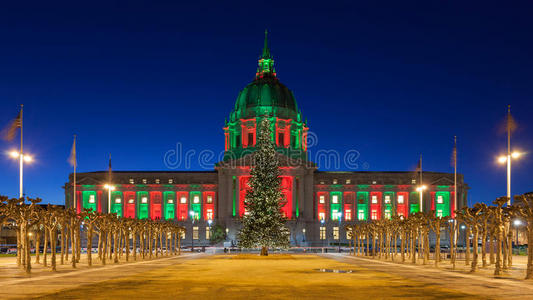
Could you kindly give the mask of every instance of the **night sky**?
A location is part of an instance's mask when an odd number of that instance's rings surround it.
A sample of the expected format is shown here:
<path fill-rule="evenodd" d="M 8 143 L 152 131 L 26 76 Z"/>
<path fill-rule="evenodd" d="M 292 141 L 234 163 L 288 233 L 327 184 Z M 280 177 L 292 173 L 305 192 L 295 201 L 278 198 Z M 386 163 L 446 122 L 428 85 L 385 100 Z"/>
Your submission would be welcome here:
<path fill-rule="evenodd" d="M 80 3 L 48 1 L 4 1 L 0 8 L 0 126 L 4 127 L 17 115 L 20 103 L 25 105 L 25 149 L 35 157 L 35 162 L 25 167 L 25 194 L 52 203 L 64 203 L 63 185 L 72 169 L 67 161 L 74 133 L 78 135 L 78 163 L 80 172 L 107 170 L 109 152 L 115 170 L 168 170 L 163 161 L 164 154 L 181 143 L 183 150 L 222 152 L 224 145 L 222 126 L 233 107 L 239 91 L 253 79 L 263 44 L 263 31 L 268 28 L 278 78 L 293 91 L 310 128 L 318 137 L 318 144 L 310 150 L 337 150 L 342 154 L 351 149 L 359 151 L 360 170 L 383 171 L 413 171 L 421 152 L 425 171 L 453 172 L 450 163 L 454 134 L 458 139 L 459 170 L 471 188 L 468 198 L 470 204 L 480 201 L 489 202 L 506 193 L 505 167 L 496 163 L 496 157 L 506 151 L 506 137 L 502 130 L 508 103 L 519 126 L 512 139 L 513 149 L 531 153 L 513 162 L 513 194 L 533 191 L 533 124 L 531 117 L 533 110 L 533 22 L 531 1 L 416 1 L 369 1 L 365 4 L 329 1 L 295 3 L 248 1 L 239 3 L 232 1 L 199 2 L 113 1 Z M 18 196 L 18 163 L 4 154 L 0 159 L 0 195 Z M 17 147 L 16 140 L 10 143 L 0 140 L 0 148 L 4 153 Z M 189 168 L 182 163 L 176 170 L 203 169 L 195 160 Z"/>

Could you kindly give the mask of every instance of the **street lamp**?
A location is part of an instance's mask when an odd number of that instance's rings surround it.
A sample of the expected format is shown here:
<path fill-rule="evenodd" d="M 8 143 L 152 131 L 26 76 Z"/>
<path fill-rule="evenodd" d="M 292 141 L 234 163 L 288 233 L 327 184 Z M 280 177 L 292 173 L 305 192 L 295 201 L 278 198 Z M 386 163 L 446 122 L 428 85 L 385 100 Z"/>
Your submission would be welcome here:
<path fill-rule="evenodd" d="M 33 160 L 32 156 L 14 150 L 9 153 L 10 157 L 14 159 L 19 159 L 19 198 L 23 198 L 23 164 L 26 163 L 31 163 Z"/>
<path fill-rule="evenodd" d="M 507 204 L 510 205 L 511 203 L 511 160 L 514 159 L 518 159 L 523 154 L 519 152 L 512 152 L 508 151 L 507 155 L 503 155 L 498 158 L 498 162 L 501 164 L 507 164 L 507 194 L 508 200 Z"/>
<path fill-rule="evenodd" d="M 515 219 L 513 222 L 514 225 L 516 229 L 516 246 L 518 246 L 519 242 L 519 228 L 522 224 L 522 221 L 519 219 Z"/>
<path fill-rule="evenodd" d="M 325 240 L 325 235 L 324 238 L 322 238 L 322 228 L 324 228 L 325 220 L 323 219 L 325 218 L 321 218 L 320 222 L 321 224 L 321 231 L 320 238 L 324 240 L 323 241 L 322 243 L 323 245 L 322 252 L 324 252 L 324 246 L 326 245 L 324 245 L 326 241 Z M 325 230 L 326 229 L 324 229 L 324 233 L 326 233 Z"/>
<path fill-rule="evenodd" d="M 191 241 L 192 245 L 191 248 L 191 252 L 194 252 L 194 225 L 195 213 L 192 209 L 190 212 L 191 220 Z"/>
<path fill-rule="evenodd" d="M 111 191 L 115 190 L 115 186 L 114 186 L 110 184 L 106 184 L 105 183 L 104 188 L 108 190 L 108 212 L 110 215 L 111 211 Z"/>
<path fill-rule="evenodd" d="M 420 207 L 419 208 L 421 213 L 424 210 L 422 209 L 423 203 L 423 191 L 427 189 L 427 187 L 426 185 L 422 185 L 418 187 L 415 189 L 419 192 L 420 196 L 419 203 Z"/>
<path fill-rule="evenodd" d="M 340 241 L 341 241 L 340 232 L 342 217 L 342 212 L 338 212 L 337 214 L 338 222 L 339 220 L 338 235 L 338 251 L 340 254 L 341 250 Z"/>

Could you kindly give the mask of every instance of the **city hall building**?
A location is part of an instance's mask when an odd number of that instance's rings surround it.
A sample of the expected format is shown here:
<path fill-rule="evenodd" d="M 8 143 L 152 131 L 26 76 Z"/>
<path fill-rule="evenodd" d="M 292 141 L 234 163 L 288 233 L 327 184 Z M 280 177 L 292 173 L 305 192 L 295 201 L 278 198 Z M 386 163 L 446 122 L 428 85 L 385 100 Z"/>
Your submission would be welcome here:
<path fill-rule="evenodd" d="M 466 205 L 467 187 L 461 174 L 457 175 L 457 195 L 454 192 L 454 173 L 424 172 L 421 183 L 417 172 L 409 171 L 382 172 L 378 171 L 333 172 L 319 171 L 314 163 L 308 160 L 307 137 L 308 128 L 291 90 L 278 80 L 265 35 L 265 43 L 254 80 L 241 91 L 223 128 L 225 151 L 223 160 L 215 165 L 213 171 L 112 171 L 111 181 L 107 171 L 77 173 L 76 194 L 76 209 L 89 208 L 99 212 L 113 212 L 122 217 L 173 221 L 188 228 L 183 244 L 190 244 L 193 238 L 195 245 L 209 245 L 210 227 L 217 224 L 226 229 L 228 242 L 236 242 L 242 216 L 246 213 L 244 202 L 250 176 L 250 163 L 257 141 L 257 126 L 263 118 L 269 118 L 272 125 L 272 138 L 277 150 L 282 172 L 281 185 L 284 197 L 282 210 L 291 233 L 291 244 L 303 246 L 320 246 L 329 243 L 348 242 L 344 226 L 355 222 L 388 218 L 395 214 L 406 217 L 418 211 L 433 211 L 440 216 L 452 216 L 454 210 Z M 66 207 L 73 207 L 73 177 L 64 185 Z M 426 187 L 422 192 L 416 190 L 422 185 Z M 457 208 L 453 205 L 457 197 Z M 111 184 L 112 190 L 106 189 Z"/>

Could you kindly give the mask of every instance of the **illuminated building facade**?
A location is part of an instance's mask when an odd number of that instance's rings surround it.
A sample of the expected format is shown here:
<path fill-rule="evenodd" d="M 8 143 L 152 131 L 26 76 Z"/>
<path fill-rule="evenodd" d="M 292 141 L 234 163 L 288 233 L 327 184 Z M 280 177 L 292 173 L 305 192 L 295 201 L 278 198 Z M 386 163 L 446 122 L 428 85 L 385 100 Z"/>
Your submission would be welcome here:
<path fill-rule="evenodd" d="M 88 208 L 101 212 L 111 211 L 122 217 L 145 219 L 160 219 L 178 222 L 188 229 L 184 244 L 190 243 L 192 237 L 197 245 L 209 245 L 209 227 L 217 224 L 225 227 L 228 234 L 227 241 L 235 242 L 240 224 L 240 218 L 245 214 L 244 199 L 250 174 L 250 163 L 257 141 L 257 126 L 263 118 L 269 118 L 282 172 L 283 212 L 287 219 L 287 225 L 291 232 L 291 240 L 294 245 L 319 246 L 329 243 L 348 242 L 344 224 L 375 219 L 388 218 L 395 214 L 406 217 L 418 211 L 433 211 L 440 216 L 453 216 L 453 211 L 466 205 L 466 194 L 468 189 L 460 173 L 457 178 L 457 209 L 454 205 L 454 173 L 425 172 L 423 185 L 427 187 L 421 194 L 417 189 L 421 185 L 415 172 L 380 172 L 368 171 L 346 172 L 330 172 L 318 171 L 316 165 L 308 160 L 306 143 L 308 127 L 302 116 L 292 91 L 280 82 L 274 68 L 274 62 L 265 38 L 265 44 L 254 80 L 239 93 L 234 108 L 224 126 L 225 155 L 222 161 L 217 163 L 214 171 L 113 171 L 111 183 L 115 189 L 110 191 L 104 187 L 109 180 L 107 171 L 82 173 L 77 174 L 77 209 Z M 72 174 L 64 187 L 67 207 L 73 207 Z"/>

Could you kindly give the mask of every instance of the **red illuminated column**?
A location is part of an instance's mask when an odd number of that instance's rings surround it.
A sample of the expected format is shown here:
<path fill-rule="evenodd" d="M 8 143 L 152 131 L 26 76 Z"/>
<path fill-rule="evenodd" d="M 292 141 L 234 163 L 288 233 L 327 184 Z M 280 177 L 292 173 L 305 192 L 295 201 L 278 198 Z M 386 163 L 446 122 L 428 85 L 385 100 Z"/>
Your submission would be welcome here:
<path fill-rule="evenodd" d="M 435 210 L 435 192 L 433 191 L 434 192 L 430 192 L 431 196 L 431 210 Z"/>
<path fill-rule="evenodd" d="M 451 211 L 450 209 L 450 214 L 452 218 L 455 218 L 455 212 L 456 208 L 455 205 L 455 201 L 454 201 L 456 196 L 454 191 L 451 192 L 451 197 L 452 201 L 450 201 L 451 203 L 450 202 Z"/>
<path fill-rule="evenodd" d="M 76 200 L 77 204 L 76 207 L 77 213 L 80 213 L 82 209 L 83 202 L 81 198 L 82 193 L 80 192 L 82 191 L 76 191 Z"/>

